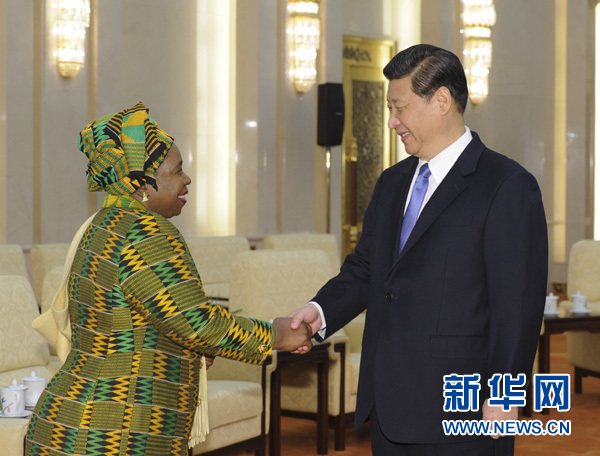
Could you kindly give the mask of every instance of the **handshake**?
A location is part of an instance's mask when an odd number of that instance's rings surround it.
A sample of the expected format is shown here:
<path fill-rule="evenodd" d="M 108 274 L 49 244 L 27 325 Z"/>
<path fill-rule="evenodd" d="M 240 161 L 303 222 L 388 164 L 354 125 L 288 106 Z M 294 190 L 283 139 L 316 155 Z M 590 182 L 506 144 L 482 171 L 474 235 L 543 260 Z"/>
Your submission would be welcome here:
<path fill-rule="evenodd" d="M 305 306 L 295 310 L 287 317 L 276 318 L 273 322 L 273 326 L 275 335 L 274 349 L 288 351 L 295 353 L 307 353 L 312 347 L 311 337 L 321 328 L 321 318 L 319 312 L 315 306 L 309 303 Z"/>

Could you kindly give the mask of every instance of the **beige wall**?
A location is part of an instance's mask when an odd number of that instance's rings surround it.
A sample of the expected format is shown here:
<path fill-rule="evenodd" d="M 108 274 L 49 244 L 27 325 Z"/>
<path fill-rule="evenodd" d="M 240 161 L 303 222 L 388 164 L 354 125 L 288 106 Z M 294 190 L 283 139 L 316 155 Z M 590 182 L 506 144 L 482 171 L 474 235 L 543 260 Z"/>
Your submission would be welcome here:
<path fill-rule="evenodd" d="M 0 72 L 0 242 L 5 242 L 6 238 L 7 224 L 6 216 L 7 212 L 7 189 L 8 185 L 7 176 L 7 151 L 6 128 L 6 97 L 7 93 L 6 88 L 6 72 Z M 7 58 L 6 54 L 7 46 L 7 31 L 5 25 L 0 28 L 0 68 L 6 68 Z M 6 17 L 6 0 L 0 0 L 0 17 Z"/>
<path fill-rule="evenodd" d="M 85 159 L 77 149 L 77 134 L 88 120 L 143 100 L 160 125 L 175 136 L 194 182 L 194 200 L 175 222 L 186 235 L 223 234 L 263 235 L 279 231 L 325 230 L 325 174 L 323 149 L 316 146 L 316 87 L 300 98 L 285 75 L 285 2 L 269 0 L 232 1 L 229 15 L 208 0 L 93 0 L 97 15 L 89 33 L 89 59 L 83 72 L 72 80 L 63 80 L 55 70 L 42 1 L 0 0 L 0 61 L 7 62 L 0 69 L 0 241 L 27 245 L 37 242 L 65 242 L 100 200 L 88 197 L 85 188 Z M 467 108 L 466 121 L 488 146 L 524 164 L 541 184 L 554 243 L 559 235 L 566 251 L 574 241 L 590 235 L 589 190 L 591 120 L 593 14 L 587 1 L 505 0 L 496 2 L 498 20 L 493 30 L 494 50 L 489 99 L 481 106 Z M 342 39 L 344 34 L 397 40 L 400 49 L 411 44 L 411 36 L 460 52 L 458 0 L 416 0 L 400 4 L 393 0 L 321 0 L 324 28 L 319 61 L 319 82 L 340 82 L 342 78 Z M 341 150 L 333 147 L 331 225 L 333 234 L 341 234 Z M 566 280 L 566 262 L 551 263 L 551 281 Z M 567 12 L 563 31 L 555 7 L 563 2 Z M 565 177 L 563 194 L 557 194 L 555 182 Z M 565 62 L 562 80 L 555 70 L 562 57 Z M 563 114 L 564 135 L 555 125 Z M 231 107 L 224 121 L 221 107 Z M 223 89 L 211 90 L 217 80 Z M 563 94 L 563 104 L 557 103 L 557 94 Z M 229 40 L 218 34 L 227 29 Z M 553 226 L 562 223 L 562 233 Z M 566 161 L 561 169 L 560 153 Z"/>
<path fill-rule="evenodd" d="M 565 0 L 528 0 L 527 2 L 495 1 L 497 21 L 492 31 L 493 49 L 493 61 L 489 79 L 489 97 L 482 105 L 474 107 L 469 103 L 465 117 L 467 125 L 479 134 L 487 146 L 521 163 L 536 177 L 542 190 L 549 227 L 551 261 L 549 267 L 549 282 L 566 282 L 568 252 L 573 242 L 592 235 L 590 212 L 591 187 L 589 174 L 593 117 L 593 11 L 589 2 L 572 2 Z M 451 49 L 458 53 L 456 35 L 456 25 L 449 19 L 458 17 L 454 9 L 458 3 L 454 0 L 423 0 L 423 41 Z"/>
<path fill-rule="evenodd" d="M 235 230 L 228 201 L 229 179 L 233 148 L 218 139 L 229 136 L 229 119 L 207 114 L 210 107 L 229 106 L 231 91 L 225 82 L 225 92 L 210 84 L 216 79 L 229 81 L 229 50 L 219 38 L 219 53 L 211 43 L 221 30 L 230 31 L 229 3 L 193 2 L 186 0 L 92 0 L 92 23 L 87 35 L 88 54 L 85 68 L 73 79 L 65 79 L 60 76 L 54 63 L 50 16 L 47 1 L 25 2 L 18 0 L 2 0 L 7 14 L 2 14 L 2 51 L 6 50 L 6 65 L 2 65 L 0 108 L 0 128 L 6 124 L 0 148 L 0 162 L 8 177 L 2 180 L 0 235 L 3 241 L 28 245 L 38 242 L 67 242 L 88 213 L 99 208 L 101 196 L 88 197 L 85 181 L 86 158 L 77 150 L 77 135 L 88 121 L 101 115 L 121 110 L 143 100 L 159 125 L 174 136 L 183 154 L 186 170 L 195 181 L 184 215 L 173 221 L 187 234 L 228 234 Z M 222 196 L 228 198 L 223 209 Z M 218 60 L 224 55 L 226 62 Z M 220 22 L 225 13 L 225 23 Z"/>

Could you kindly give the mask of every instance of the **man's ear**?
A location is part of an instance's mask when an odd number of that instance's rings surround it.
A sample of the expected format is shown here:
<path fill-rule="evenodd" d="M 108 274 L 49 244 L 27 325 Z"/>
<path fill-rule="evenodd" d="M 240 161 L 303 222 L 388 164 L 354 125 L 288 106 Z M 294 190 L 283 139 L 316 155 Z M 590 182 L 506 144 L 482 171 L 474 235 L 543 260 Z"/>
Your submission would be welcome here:
<path fill-rule="evenodd" d="M 444 86 L 442 86 L 434 93 L 433 100 L 436 104 L 439 110 L 441 115 L 446 115 L 450 110 L 452 108 L 453 100 L 452 96 L 448 88 Z"/>

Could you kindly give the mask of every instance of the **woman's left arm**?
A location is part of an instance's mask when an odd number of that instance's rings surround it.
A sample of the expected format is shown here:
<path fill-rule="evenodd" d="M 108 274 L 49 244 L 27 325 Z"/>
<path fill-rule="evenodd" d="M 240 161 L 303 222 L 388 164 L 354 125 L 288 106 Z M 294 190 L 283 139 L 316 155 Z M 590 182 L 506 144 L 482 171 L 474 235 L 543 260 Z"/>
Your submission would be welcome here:
<path fill-rule="evenodd" d="M 257 319 L 234 316 L 225 308 L 210 304 L 188 249 L 179 231 L 166 219 L 151 213 L 144 213 L 132 226 L 126 238 L 119 262 L 119 281 L 126 300 L 134 311 L 153 324 L 160 331 L 179 345 L 210 356 L 221 356 L 253 364 L 261 364 L 271 352 L 276 337 L 271 324 Z"/>

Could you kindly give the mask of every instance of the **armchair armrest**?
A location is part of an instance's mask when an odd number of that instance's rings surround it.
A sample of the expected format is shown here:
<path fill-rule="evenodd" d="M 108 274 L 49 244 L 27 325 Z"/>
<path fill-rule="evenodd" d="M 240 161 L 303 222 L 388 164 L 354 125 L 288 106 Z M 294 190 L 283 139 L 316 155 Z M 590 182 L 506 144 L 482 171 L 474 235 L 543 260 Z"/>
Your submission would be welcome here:
<path fill-rule="evenodd" d="M 209 382 L 212 380 L 230 380 L 251 382 L 258 383 L 262 386 L 263 396 L 263 418 L 264 416 L 263 429 L 265 434 L 269 433 L 271 393 L 271 383 L 272 373 L 277 369 L 277 351 L 273 350 L 262 365 L 252 365 L 229 359 L 219 357 L 215 358 L 213 365 L 207 371 L 207 378 Z"/>

